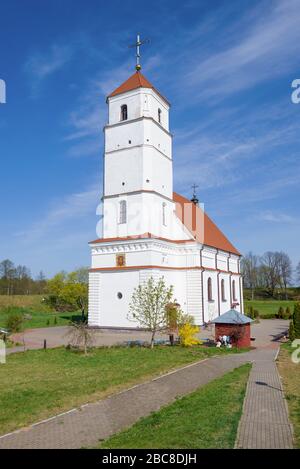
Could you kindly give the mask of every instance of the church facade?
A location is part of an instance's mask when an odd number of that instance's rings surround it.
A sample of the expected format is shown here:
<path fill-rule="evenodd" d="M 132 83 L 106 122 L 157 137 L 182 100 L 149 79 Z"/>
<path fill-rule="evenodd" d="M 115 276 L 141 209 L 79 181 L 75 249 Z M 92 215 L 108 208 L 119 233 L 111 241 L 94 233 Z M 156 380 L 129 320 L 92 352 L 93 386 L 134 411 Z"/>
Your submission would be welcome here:
<path fill-rule="evenodd" d="M 173 191 L 173 173 L 172 136 L 169 129 L 169 102 L 145 77 L 139 69 L 107 97 L 108 111 L 108 122 L 104 129 L 105 146 L 104 154 L 103 209 L 103 237 L 90 242 L 92 260 L 89 282 L 89 320 L 89 326 L 131 328 L 139 326 L 128 319 L 129 305 L 134 288 L 151 277 L 155 279 L 164 277 L 166 284 L 174 286 L 174 298 L 180 305 L 183 311 L 193 316 L 196 324 L 200 325 L 213 319 L 233 307 L 243 312 L 242 278 L 240 272 L 240 254 L 199 205 L 195 198 L 191 201 Z"/>

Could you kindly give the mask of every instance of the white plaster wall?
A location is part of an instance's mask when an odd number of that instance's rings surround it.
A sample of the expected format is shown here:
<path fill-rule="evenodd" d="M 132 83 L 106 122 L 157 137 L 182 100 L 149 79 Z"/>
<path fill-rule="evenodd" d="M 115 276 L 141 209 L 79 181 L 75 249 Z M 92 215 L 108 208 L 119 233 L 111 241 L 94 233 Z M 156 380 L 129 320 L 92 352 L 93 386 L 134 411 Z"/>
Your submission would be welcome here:
<path fill-rule="evenodd" d="M 217 254 L 217 267 L 218 269 L 228 271 L 228 253 L 227 253 L 220 251 Z"/>
<path fill-rule="evenodd" d="M 152 146 L 143 146 L 141 147 L 134 147 L 130 149 L 113 152 L 105 155 L 104 166 L 105 170 L 104 175 L 104 195 L 106 196 L 119 194 L 142 190 L 155 191 L 172 200 L 173 186 L 172 161 L 164 156 Z"/>
<path fill-rule="evenodd" d="M 204 247 L 204 249 L 202 251 L 202 265 L 203 267 L 212 268 L 216 268 L 216 251 L 206 247 Z"/>
<path fill-rule="evenodd" d="M 218 316 L 218 276 L 216 271 L 203 271 L 203 288 L 204 310 L 204 321 L 207 322 Z M 213 301 L 208 301 L 208 292 L 207 283 L 209 276 L 212 280 L 212 295 Z"/>
<path fill-rule="evenodd" d="M 239 260 L 238 256 L 234 256 L 232 253 L 229 258 L 229 270 L 232 272 L 238 273 L 238 266 Z"/>
<path fill-rule="evenodd" d="M 98 293 L 99 301 L 97 302 L 98 308 L 97 312 L 94 305 L 89 311 L 89 325 L 105 327 L 139 327 L 138 322 L 128 320 L 129 306 L 134 288 L 138 286 L 140 282 L 146 281 L 152 275 L 156 280 L 160 277 L 164 277 L 167 285 L 174 285 L 174 297 L 181 305 L 183 310 L 187 310 L 186 283 L 186 273 L 179 271 L 159 271 L 155 270 L 144 270 L 109 272 L 103 272 L 92 275 L 97 276 L 100 287 L 100 293 Z M 91 285 L 91 297 L 95 294 Z M 118 298 L 119 291 L 123 295 L 121 299 Z"/>
<path fill-rule="evenodd" d="M 230 274 L 223 273 L 219 273 L 219 294 L 220 310 L 220 314 L 222 314 L 226 312 L 230 309 L 231 309 L 230 295 Z M 225 301 L 222 301 L 222 297 L 221 284 L 222 279 L 224 279 Z"/>
<path fill-rule="evenodd" d="M 121 253 L 126 255 L 126 267 L 148 266 L 151 265 L 169 268 L 173 267 L 177 268 L 194 267 L 200 267 L 199 256 L 199 248 L 196 246 L 188 246 L 172 245 L 166 242 L 152 239 L 143 241 L 142 240 L 114 243 L 94 244 L 92 248 L 92 268 L 109 268 L 116 267 L 116 256 Z"/>
<path fill-rule="evenodd" d="M 101 283 L 100 285 L 101 274 L 97 272 L 89 272 L 89 290 L 88 313 L 88 322 L 90 326 L 98 326 L 100 323 L 100 297 Z"/>
<path fill-rule="evenodd" d="M 104 200 L 103 215 L 104 213 L 103 224 L 103 238 L 109 238 L 139 235 L 149 232 L 153 235 L 170 239 L 190 239 L 191 236 L 187 233 L 182 224 L 177 217 L 175 213 L 175 205 L 173 201 L 164 198 L 157 194 L 144 192 L 125 196 L 106 198 Z M 119 204 L 121 200 L 127 200 L 127 223 L 123 224 L 119 224 Z M 165 202 L 166 219 L 167 223 L 163 226 L 162 219 L 162 206 Z"/>
<path fill-rule="evenodd" d="M 101 272 L 101 284 L 99 322 L 98 326 L 127 327 L 136 327 L 137 323 L 128 320 L 127 316 L 129 309 L 129 305 L 134 288 L 139 284 L 139 271 L 119 271 L 114 273 L 106 272 Z M 120 300 L 117 296 L 118 292 L 122 293 L 123 296 Z"/>
<path fill-rule="evenodd" d="M 140 120 L 128 121 L 124 121 L 117 125 L 105 127 L 105 151 L 106 153 L 126 148 L 131 148 L 135 146 L 144 144 L 153 146 L 170 158 L 172 157 L 172 149 L 171 147 L 172 143 L 170 134 L 163 130 L 164 129 L 151 119 L 145 118 Z"/>

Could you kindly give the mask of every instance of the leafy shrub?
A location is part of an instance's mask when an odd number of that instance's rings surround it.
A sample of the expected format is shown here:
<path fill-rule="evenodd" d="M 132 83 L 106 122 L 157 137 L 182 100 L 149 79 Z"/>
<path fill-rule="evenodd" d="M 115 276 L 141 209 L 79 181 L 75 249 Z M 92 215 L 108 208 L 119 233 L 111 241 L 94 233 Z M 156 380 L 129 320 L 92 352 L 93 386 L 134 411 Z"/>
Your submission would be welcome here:
<path fill-rule="evenodd" d="M 294 306 L 293 321 L 294 328 L 295 334 L 295 338 L 300 338 L 300 303 L 296 303 Z"/>
<path fill-rule="evenodd" d="M 24 319 L 23 315 L 16 313 L 12 313 L 8 315 L 6 322 L 6 327 L 9 331 L 14 332 L 20 332 L 22 329 L 22 327 Z"/>
<path fill-rule="evenodd" d="M 199 331 L 198 327 L 193 325 L 190 323 L 186 323 L 179 327 L 179 332 L 180 342 L 182 346 L 188 347 L 190 346 L 199 344 L 200 342 L 195 336 Z"/>
<path fill-rule="evenodd" d="M 287 319 L 291 319 L 292 317 L 292 316 L 289 306 L 287 306 L 284 313 L 284 317 L 282 318 Z"/>
<path fill-rule="evenodd" d="M 284 317 L 284 310 L 282 306 L 280 306 L 278 310 L 278 315 L 276 316 L 280 319 L 283 319 Z"/>
<path fill-rule="evenodd" d="M 289 334 L 289 338 L 292 342 L 295 338 L 295 332 L 293 320 L 290 321 L 288 336 Z"/>
<path fill-rule="evenodd" d="M 246 313 L 246 315 L 252 319 L 253 319 L 253 306 L 251 305 L 247 308 Z"/>

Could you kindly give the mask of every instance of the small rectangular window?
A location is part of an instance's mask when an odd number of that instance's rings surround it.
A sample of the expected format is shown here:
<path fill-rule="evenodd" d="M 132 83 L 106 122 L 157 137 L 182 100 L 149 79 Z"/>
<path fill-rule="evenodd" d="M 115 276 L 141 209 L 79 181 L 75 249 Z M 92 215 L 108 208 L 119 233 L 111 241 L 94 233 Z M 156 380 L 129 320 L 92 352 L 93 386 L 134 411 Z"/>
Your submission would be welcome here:
<path fill-rule="evenodd" d="M 127 120 L 128 118 L 127 105 L 122 105 L 121 108 L 121 117 L 120 115 L 121 121 Z"/>
<path fill-rule="evenodd" d="M 126 200 L 125 202 L 124 200 L 119 203 L 119 223 L 122 224 L 126 223 L 127 219 L 127 207 Z"/>

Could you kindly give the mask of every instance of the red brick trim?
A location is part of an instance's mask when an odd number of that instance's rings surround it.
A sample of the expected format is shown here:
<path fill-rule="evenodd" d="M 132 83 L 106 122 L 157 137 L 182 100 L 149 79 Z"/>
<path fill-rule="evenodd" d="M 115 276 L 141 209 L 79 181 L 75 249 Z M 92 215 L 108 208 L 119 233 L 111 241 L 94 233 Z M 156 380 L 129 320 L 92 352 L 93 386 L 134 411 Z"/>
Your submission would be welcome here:
<path fill-rule="evenodd" d="M 200 270 L 203 272 L 207 271 L 205 270 L 214 271 L 220 273 L 220 272 L 224 272 L 226 271 L 221 271 L 217 269 L 209 269 L 202 267 L 198 266 L 184 267 L 162 266 L 156 265 L 142 265 L 140 266 L 134 266 L 112 267 L 105 267 L 93 268 L 89 269 L 90 272 L 105 271 L 111 271 L 132 270 L 154 269 L 165 270 Z M 230 272 L 226 272 L 227 274 L 231 274 Z M 237 274 L 235 275 L 239 275 L 241 274 Z"/>

